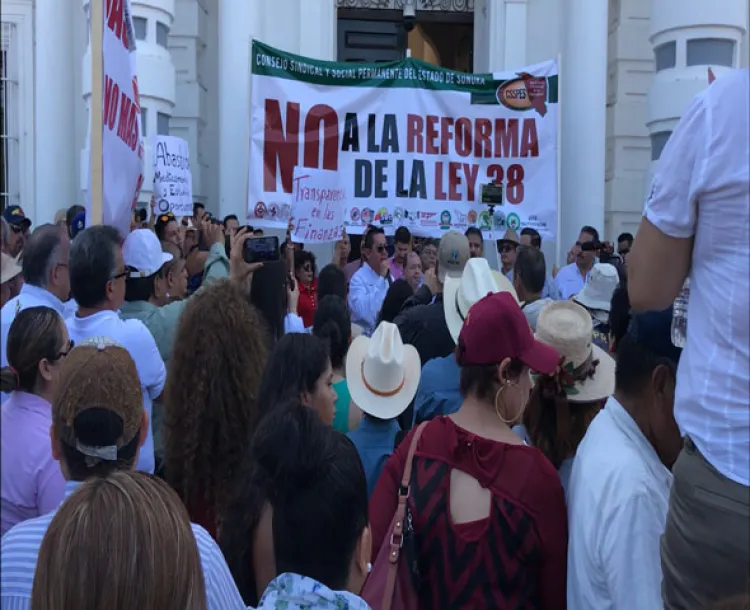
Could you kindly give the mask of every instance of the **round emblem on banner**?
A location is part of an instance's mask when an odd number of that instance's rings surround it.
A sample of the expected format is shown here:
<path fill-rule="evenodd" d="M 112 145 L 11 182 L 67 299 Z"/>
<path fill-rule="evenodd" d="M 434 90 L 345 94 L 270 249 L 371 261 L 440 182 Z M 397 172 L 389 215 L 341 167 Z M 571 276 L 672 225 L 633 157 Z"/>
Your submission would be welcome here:
<path fill-rule="evenodd" d="M 511 213 L 507 215 L 506 220 L 507 227 L 517 232 L 521 225 L 520 217 L 516 213 Z"/>
<path fill-rule="evenodd" d="M 469 210 L 467 217 L 469 225 L 476 225 L 478 219 L 478 215 L 476 211 L 474 210 Z"/>
<path fill-rule="evenodd" d="M 500 230 L 505 229 L 507 224 L 506 217 L 505 213 L 497 209 L 494 214 L 494 228 Z"/>
<path fill-rule="evenodd" d="M 369 208 L 364 208 L 361 214 L 361 220 L 363 224 L 368 224 L 372 223 L 374 216 L 374 211 Z"/>
<path fill-rule="evenodd" d="M 168 212 L 170 207 L 168 200 L 162 198 L 158 200 L 157 205 L 158 211 L 160 214 Z"/>
<path fill-rule="evenodd" d="M 398 207 L 394 209 L 393 214 L 393 219 L 396 224 L 400 224 L 404 217 L 404 212 L 403 208 Z"/>
<path fill-rule="evenodd" d="M 264 218 L 267 212 L 266 205 L 261 201 L 257 202 L 255 207 L 254 212 L 255 217 L 260 219 Z"/>
<path fill-rule="evenodd" d="M 360 219 L 360 212 L 359 208 L 355 207 L 350 210 L 350 218 L 353 223 L 358 223 Z"/>
<path fill-rule="evenodd" d="M 490 216 L 488 211 L 482 211 L 479 215 L 479 228 L 483 230 L 490 230 L 491 228 L 490 220 Z"/>
<path fill-rule="evenodd" d="M 279 209 L 277 204 L 271 204 L 269 207 L 269 213 L 271 218 L 275 218 L 277 217 L 279 213 Z"/>

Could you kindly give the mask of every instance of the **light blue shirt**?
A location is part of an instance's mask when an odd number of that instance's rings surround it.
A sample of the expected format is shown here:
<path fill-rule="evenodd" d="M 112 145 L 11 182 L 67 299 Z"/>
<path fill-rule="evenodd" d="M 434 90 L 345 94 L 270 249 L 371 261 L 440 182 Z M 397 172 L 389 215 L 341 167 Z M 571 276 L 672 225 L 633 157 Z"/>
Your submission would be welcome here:
<path fill-rule="evenodd" d="M 581 291 L 588 281 L 591 270 L 584 276 L 581 275 L 576 263 L 572 263 L 560 269 L 555 279 L 560 299 L 567 300 Z"/>
<path fill-rule="evenodd" d="M 35 570 L 42 541 L 57 510 L 43 516 L 22 522 L 14 527 L 3 536 L 0 557 L 0 610 L 29 610 Z M 209 610 L 244 610 L 246 607 L 234 582 L 225 560 L 218 546 L 207 532 L 200 526 L 192 523 L 192 528 L 197 544 L 204 577 Z M 65 500 L 78 488 L 79 482 L 67 481 L 65 491 Z"/>
<path fill-rule="evenodd" d="M 363 334 L 370 337 L 375 330 L 377 318 L 390 285 L 387 279 L 377 274 L 368 264 L 364 264 L 354 275 L 351 280 L 348 300 L 352 323 L 360 325 L 363 329 Z"/>
<path fill-rule="evenodd" d="M 302 575 L 290 573 L 285 573 L 276 577 L 269 584 L 260 600 L 256 610 L 371 610 L 369 605 L 361 598 L 347 591 L 335 591 L 330 589 L 316 580 Z"/>
<path fill-rule="evenodd" d="M 414 426 L 439 416 L 452 414 L 459 410 L 463 400 L 460 394 L 460 369 L 454 355 L 452 354 L 445 357 L 432 359 L 424 364 L 417 393 L 414 402 Z"/>
<path fill-rule="evenodd" d="M 386 461 L 394 451 L 395 440 L 400 428 L 396 419 L 385 421 L 375 419 L 365 415 L 357 429 L 347 435 L 355 446 L 359 454 L 367 480 L 368 497 L 371 497 Z"/>

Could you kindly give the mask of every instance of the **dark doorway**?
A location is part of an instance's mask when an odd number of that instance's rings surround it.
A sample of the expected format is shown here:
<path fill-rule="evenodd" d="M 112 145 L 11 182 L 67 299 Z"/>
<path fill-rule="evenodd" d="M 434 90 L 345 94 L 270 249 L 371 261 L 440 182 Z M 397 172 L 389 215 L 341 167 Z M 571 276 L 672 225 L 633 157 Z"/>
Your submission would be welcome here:
<path fill-rule="evenodd" d="M 405 56 L 406 42 L 407 38 L 403 25 L 400 21 L 374 20 L 339 18 L 338 23 L 338 61 L 347 62 L 388 62 L 401 60 Z"/>

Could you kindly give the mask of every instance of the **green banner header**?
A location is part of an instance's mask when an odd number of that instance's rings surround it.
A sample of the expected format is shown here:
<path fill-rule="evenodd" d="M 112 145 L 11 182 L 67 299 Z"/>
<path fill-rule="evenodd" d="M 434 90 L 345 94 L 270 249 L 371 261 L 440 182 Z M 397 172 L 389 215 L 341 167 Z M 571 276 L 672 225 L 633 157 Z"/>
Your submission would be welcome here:
<path fill-rule="evenodd" d="M 251 74 L 293 80 L 315 85 L 344 87 L 393 88 L 415 88 L 442 91 L 453 91 L 470 93 L 472 104 L 500 104 L 499 98 L 512 100 L 506 106 L 519 111 L 532 109 L 530 105 L 515 102 L 524 92 L 512 96 L 499 93 L 506 90 L 513 92 L 520 87 L 514 85 L 532 76 L 519 74 L 516 79 L 494 80 L 492 74 L 473 74 L 445 69 L 413 58 L 392 62 L 370 63 L 354 63 L 322 61 L 285 52 L 253 40 L 251 62 Z M 541 81 L 543 89 L 543 103 L 558 103 L 558 76 L 554 75 L 549 77 L 538 77 L 534 81 Z"/>

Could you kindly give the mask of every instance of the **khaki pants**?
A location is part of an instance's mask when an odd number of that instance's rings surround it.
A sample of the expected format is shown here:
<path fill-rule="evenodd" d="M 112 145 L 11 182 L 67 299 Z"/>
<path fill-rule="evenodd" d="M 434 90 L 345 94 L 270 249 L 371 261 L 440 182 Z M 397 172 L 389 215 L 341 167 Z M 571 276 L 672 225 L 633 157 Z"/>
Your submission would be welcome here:
<path fill-rule="evenodd" d="M 750 563 L 750 489 L 725 477 L 706 461 L 690 438 L 686 437 L 683 448 L 673 469 L 674 479 L 670 497 L 669 510 L 665 531 L 661 539 L 661 560 L 663 576 L 662 595 L 666 610 L 700 610 L 715 602 L 748 591 Z"/>

